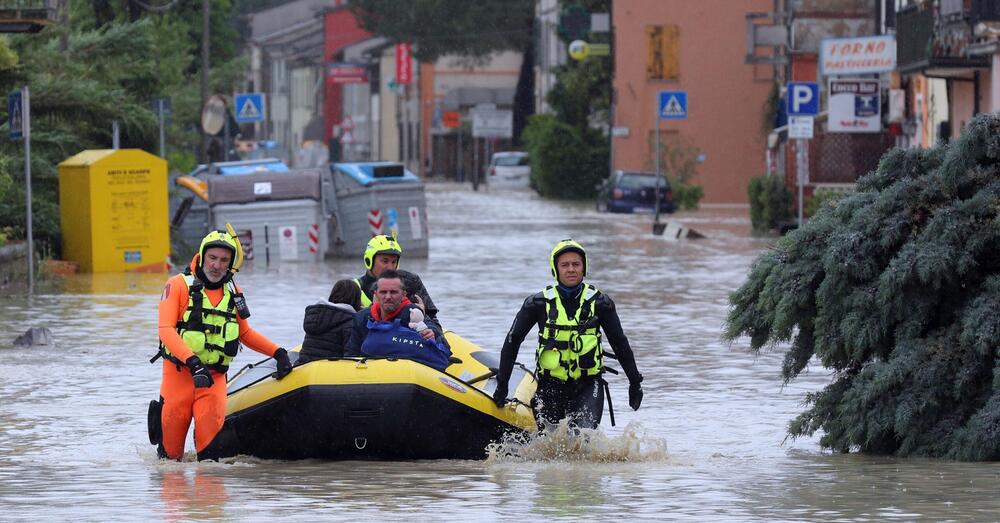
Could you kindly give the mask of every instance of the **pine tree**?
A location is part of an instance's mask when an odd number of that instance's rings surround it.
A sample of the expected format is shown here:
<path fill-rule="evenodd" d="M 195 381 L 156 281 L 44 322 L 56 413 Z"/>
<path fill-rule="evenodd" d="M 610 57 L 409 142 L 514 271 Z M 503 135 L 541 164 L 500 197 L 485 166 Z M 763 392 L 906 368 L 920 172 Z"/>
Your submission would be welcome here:
<path fill-rule="evenodd" d="M 724 337 L 731 341 L 748 335 L 752 352 L 790 342 L 781 373 L 786 383 L 800 374 L 813 359 L 834 372 L 832 383 L 806 398 L 808 409 L 791 422 L 788 429 L 792 437 L 822 432 L 821 445 L 840 452 L 857 451 L 904 456 L 930 456 L 969 460 L 1000 459 L 1000 296 L 1000 116 L 984 114 L 975 118 L 957 141 L 930 149 L 895 149 L 886 154 L 876 171 L 857 180 L 857 192 L 819 211 L 806 225 L 782 239 L 753 263 L 746 282 L 732 296 Z"/>

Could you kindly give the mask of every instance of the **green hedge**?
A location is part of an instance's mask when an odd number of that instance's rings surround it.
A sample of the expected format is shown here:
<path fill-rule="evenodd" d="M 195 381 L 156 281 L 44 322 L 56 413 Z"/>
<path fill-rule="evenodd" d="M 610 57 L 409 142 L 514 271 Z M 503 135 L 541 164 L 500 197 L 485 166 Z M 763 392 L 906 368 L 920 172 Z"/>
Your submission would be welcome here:
<path fill-rule="evenodd" d="M 775 176 L 762 176 L 751 179 L 748 189 L 748 193 L 750 204 L 752 226 L 755 231 L 764 232 L 778 229 L 783 222 L 791 221 L 792 215 L 792 194 L 779 177 Z"/>
<path fill-rule="evenodd" d="M 847 194 L 845 193 L 826 190 L 820 190 L 815 192 L 814 192 L 811 198 L 809 198 L 804 209 L 804 213 L 806 217 L 811 217 L 815 215 L 817 211 L 825 205 L 834 205 Z"/>
<path fill-rule="evenodd" d="M 607 144 L 595 143 L 595 136 L 584 136 L 580 130 L 558 120 L 551 113 L 531 116 L 523 136 L 531 158 L 531 171 L 532 183 L 543 197 L 575 199 L 593 198 L 596 194 L 596 186 L 606 175 L 608 169 L 607 160 Z"/>

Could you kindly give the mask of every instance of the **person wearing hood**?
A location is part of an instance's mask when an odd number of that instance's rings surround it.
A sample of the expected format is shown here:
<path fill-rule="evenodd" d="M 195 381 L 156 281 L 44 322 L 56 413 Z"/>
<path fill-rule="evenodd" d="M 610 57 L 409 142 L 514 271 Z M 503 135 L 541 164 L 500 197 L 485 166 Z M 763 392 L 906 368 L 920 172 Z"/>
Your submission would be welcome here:
<path fill-rule="evenodd" d="M 315 360 L 339 358 L 344 356 L 344 350 L 351 333 L 355 314 L 361 307 L 361 290 L 354 281 L 345 279 L 335 282 L 328 299 L 306 307 L 303 322 L 305 335 L 296 364 L 300 365 Z"/>
<path fill-rule="evenodd" d="M 578 242 L 568 239 L 559 242 L 550 253 L 550 269 L 557 283 L 527 298 L 515 318 L 503 344 L 496 388 L 493 398 L 497 406 L 501 407 L 508 402 L 508 383 L 521 344 L 532 327 L 537 325 L 539 342 L 535 352 L 537 382 L 537 390 L 532 402 L 540 429 L 568 418 L 570 424 L 579 428 L 598 428 L 602 417 L 604 398 L 608 388 L 602 376 L 604 371 L 602 337 L 606 336 L 614 353 L 607 356 L 617 358 L 629 381 L 629 406 L 637 411 L 643 398 L 642 376 L 638 371 L 632 349 L 624 333 L 613 300 L 607 295 L 583 281 L 587 273 L 586 252 Z"/>
<path fill-rule="evenodd" d="M 162 293 L 158 308 L 160 351 L 151 361 L 164 357 L 159 401 L 150 403 L 149 432 L 151 443 L 158 445 L 158 456 L 178 460 L 183 456 L 185 441 L 192 418 L 195 425 L 194 438 L 198 459 L 214 459 L 211 444 L 222 429 L 226 408 L 226 373 L 241 344 L 274 359 L 276 364 L 275 378 L 281 379 L 292 370 L 287 351 L 251 327 L 247 320 L 250 314 L 243 293 L 231 279 L 242 262 L 242 249 L 231 228 L 227 231 L 211 231 L 202 241 L 187 271 L 169 278 Z"/>

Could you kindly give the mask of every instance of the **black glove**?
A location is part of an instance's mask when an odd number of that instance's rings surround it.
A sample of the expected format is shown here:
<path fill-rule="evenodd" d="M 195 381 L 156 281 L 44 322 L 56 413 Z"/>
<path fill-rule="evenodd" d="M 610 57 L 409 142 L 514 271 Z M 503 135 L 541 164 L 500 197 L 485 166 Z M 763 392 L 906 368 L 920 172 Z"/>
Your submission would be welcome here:
<path fill-rule="evenodd" d="M 493 400 L 497 407 L 503 407 L 508 401 L 507 397 L 508 393 L 508 388 L 505 386 L 499 386 L 499 384 L 493 395 Z"/>
<path fill-rule="evenodd" d="M 197 356 L 192 356 L 185 361 L 185 363 L 189 369 L 192 375 L 195 387 L 198 388 L 208 388 L 212 386 L 214 382 L 209 370 L 201 361 Z"/>
<path fill-rule="evenodd" d="M 292 365 L 289 359 L 286 349 L 282 348 L 278 348 L 273 357 L 276 362 L 277 371 L 271 375 L 279 381 L 289 374 L 292 370 Z"/>
<path fill-rule="evenodd" d="M 629 387 L 629 403 L 630 407 L 634 410 L 638 410 L 641 404 L 643 397 L 643 391 L 640 383 L 632 383 Z"/>

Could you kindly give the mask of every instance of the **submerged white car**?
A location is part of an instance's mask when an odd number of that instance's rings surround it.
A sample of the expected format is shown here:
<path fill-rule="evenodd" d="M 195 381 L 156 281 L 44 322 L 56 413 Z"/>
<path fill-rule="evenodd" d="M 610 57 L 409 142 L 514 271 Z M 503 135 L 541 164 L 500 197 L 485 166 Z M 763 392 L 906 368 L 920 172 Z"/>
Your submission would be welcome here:
<path fill-rule="evenodd" d="M 487 171 L 486 184 L 493 188 L 515 189 L 526 188 L 530 187 L 530 172 L 529 157 L 526 152 L 498 152 L 493 154 Z"/>

